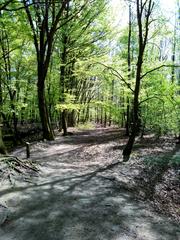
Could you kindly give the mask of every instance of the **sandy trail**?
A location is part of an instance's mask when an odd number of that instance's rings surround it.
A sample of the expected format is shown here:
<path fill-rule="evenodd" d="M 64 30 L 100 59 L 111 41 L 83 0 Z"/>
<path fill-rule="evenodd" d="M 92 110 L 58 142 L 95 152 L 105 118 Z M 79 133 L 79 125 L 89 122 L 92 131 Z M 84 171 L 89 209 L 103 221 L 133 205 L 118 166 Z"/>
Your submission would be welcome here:
<path fill-rule="evenodd" d="M 76 135 L 70 136 L 64 138 L 58 137 L 55 142 L 43 142 L 33 145 L 31 152 L 31 159 L 39 163 L 41 171 L 40 176 L 32 178 L 33 184 L 18 182 L 15 188 L 11 188 L 7 185 L 2 186 L 0 193 L 0 202 L 6 202 L 11 212 L 8 222 L 0 228 L 0 240 L 135 240 L 180 240 L 180 231 L 177 224 L 165 217 L 154 212 L 148 204 L 136 199 L 135 193 L 126 190 L 120 183 L 125 182 L 129 175 L 126 175 L 126 163 L 119 163 L 121 160 L 121 150 L 114 152 L 113 150 L 117 145 L 117 140 L 120 136 L 117 130 L 102 130 L 83 132 Z M 23 158 L 25 150 L 21 148 L 14 153 Z M 118 173 L 119 182 L 118 185 L 114 180 Z M 118 146 L 122 143 L 118 142 Z"/>

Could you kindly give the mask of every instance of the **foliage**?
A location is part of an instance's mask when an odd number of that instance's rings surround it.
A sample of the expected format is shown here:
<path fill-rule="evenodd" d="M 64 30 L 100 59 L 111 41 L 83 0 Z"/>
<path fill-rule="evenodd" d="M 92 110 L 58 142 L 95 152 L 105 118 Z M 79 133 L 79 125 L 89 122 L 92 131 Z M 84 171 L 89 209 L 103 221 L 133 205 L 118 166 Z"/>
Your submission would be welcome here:
<path fill-rule="evenodd" d="M 123 127 L 127 126 L 127 108 L 132 115 L 133 101 L 133 91 L 135 87 L 136 65 L 138 53 L 138 41 L 136 13 L 135 5 L 131 2 L 132 19 L 130 46 L 131 69 L 128 69 L 128 50 L 129 26 L 123 22 L 123 24 L 115 27 L 112 19 L 110 6 L 106 0 L 80 1 L 71 1 L 71 5 L 67 14 L 67 5 L 62 15 L 67 17 L 62 19 L 62 26 L 57 24 L 57 30 L 52 42 L 53 43 L 47 75 L 44 83 L 45 99 L 46 106 L 52 122 L 59 122 L 59 115 L 65 110 L 74 114 L 74 124 L 90 122 L 106 125 L 117 124 Z M 33 41 L 33 34 L 30 27 L 27 23 L 27 16 L 20 1 L 11 1 L 6 8 L 11 9 L 7 11 L 3 6 L 0 16 L 0 110 L 6 127 L 16 128 L 18 124 L 23 124 L 27 122 L 40 121 L 37 88 L 38 72 L 36 51 Z M 152 72 L 150 71 L 160 65 L 172 65 L 172 44 L 178 39 L 165 17 L 160 10 L 160 6 L 156 5 L 151 20 L 151 27 L 149 31 L 149 37 L 144 55 L 142 75 L 148 73 L 141 80 L 139 103 L 140 108 L 139 115 L 141 122 L 141 130 L 150 130 L 159 136 L 163 134 L 179 134 L 180 130 L 179 88 L 178 67 L 175 72 L 175 78 L 173 82 L 173 67 L 164 67 Z M 40 24 L 44 16 L 33 4 L 30 8 L 37 35 L 40 34 Z M 50 10 L 48 21 L 50 26 L 54 20 Z M 57 13 L 60 5 L 57 4 L 55 11 Z M 145 19 L 143 15 L 143 27 Z M 178 43 L 175 50 L 178 51 Z M 41 4 L 42 10 L 45 5 Z M 38 13 L 41 18 L 37 19 Z"/>
<path fill-rule="evenodd" d="M 60 104 L 62 103 L 56 105 L 56 109 L 59 110 L 63 111 L 64 110 L 73 111 L 71 110 L 76 110 L 76 111 L 80 110 L 81 107 L 80 104 L 74 103 L 76 97 L 73 95 L 71 95 L 67 93 L 65 94 L 64 95 L 64 103 Z"/>

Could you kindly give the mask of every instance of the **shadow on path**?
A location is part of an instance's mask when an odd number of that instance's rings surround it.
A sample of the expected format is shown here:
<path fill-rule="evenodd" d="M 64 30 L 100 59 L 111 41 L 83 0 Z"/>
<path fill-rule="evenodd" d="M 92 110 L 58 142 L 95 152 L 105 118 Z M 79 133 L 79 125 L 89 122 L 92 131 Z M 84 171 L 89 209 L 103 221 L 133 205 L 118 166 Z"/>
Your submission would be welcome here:
<path fill-rule="evenodd" d="M 33 159 L 42 162 L 46 167 L 49 172 L 43 177 L 36 179 L 36 185 L 32 185 L 22 186 L 18 185 L 12 189 L 5 189 L 0 192 L 0 198 L 6 200 L 11 212 L 8 222 L 0 228 L 0 240 L 137 240 L 179 240 L 180 231 L 177 224 L 151 211 L 148 205 L 135 199 L 135 192 L 131 192 L 122 185 L 117 185 L 112 181 L 104 176 L 104 173 L 113 169 L 118 166 L 124 166 L 127 164 L 118 161 L 110 162 L 107 158 L 110 156 L 105 154 L 108 150 L 106 148 L 102 159 L 101 160 L 102 149 L 98 150 L 93 145 L 93 149 L 88 145 L 79 146 L 82 140 L 83 144 L 85 138 L 70 144 L 70 146 L 63 145 L 59 146 L 57 141 L 58 151 L 54 154 L 54 144 L 40 152 L 36 152 Z M 105 144 L 113 139 L 105 139 Z M 93 141 L 98 140 L 93 135 Z M 96 151 L 93 153 L 88 151 L 88 147 L 90 151 Z M 84 147 L 87 151 L 83 152 Z M 49 154 L 48 158 L 45 154 Z"/>

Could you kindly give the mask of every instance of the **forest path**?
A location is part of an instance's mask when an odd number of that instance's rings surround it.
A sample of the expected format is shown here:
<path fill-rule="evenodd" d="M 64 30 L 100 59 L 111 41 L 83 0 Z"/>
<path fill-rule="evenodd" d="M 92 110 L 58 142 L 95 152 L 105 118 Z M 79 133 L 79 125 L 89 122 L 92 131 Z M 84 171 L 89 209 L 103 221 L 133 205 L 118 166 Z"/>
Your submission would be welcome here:
<path fill-rule="evenodd" d="M 167 218 L 156 213 L 149 207 L 148 203 L 136 199 L 135 194 L 125 188 L 127 181 L 131 181 L 131 174 L 136 174 L 137 169 L 132 169 L 127 174 L 127 167 L 129 163 L 121 163 L 121 149 L 116 147 L 121 145 L 120 134 L 116 129 L 99 130 L 85 131 L 77 133 L 76 135 L 64 137 L 58 137 L 55 142 L 42 142 L 33 145 L 31 152 L 31 159 L 39 163 L 41 171 L 40 176 L 33 179 L 34 184 L 25 184 L 21 182 L 17 183 L 15 188 L 11 188 L 4 185 L 0 192 L 0 201 L 6 202 L 11 211 L 9 219 L 0 229 L 0 240 L 135 240 L 180 240 L 180 231 L 177 224 Z M 25 150 L 21 148 L 14 153 L 18 156 L 23 158 Z M 113 150 L 118 148 L 118 152 Z M 118 183 L 115 179 L 119 179 Z"/>

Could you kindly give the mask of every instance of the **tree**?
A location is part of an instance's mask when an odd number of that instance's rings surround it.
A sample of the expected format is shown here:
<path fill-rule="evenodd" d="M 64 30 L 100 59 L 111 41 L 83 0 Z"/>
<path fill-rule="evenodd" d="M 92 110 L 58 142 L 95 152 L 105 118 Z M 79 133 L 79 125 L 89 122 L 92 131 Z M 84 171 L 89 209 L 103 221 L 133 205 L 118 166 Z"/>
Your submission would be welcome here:
<path fill-rule="evenodd" d="M 151 0 L 141 1 L 143 0 L 136 0 L 137 21 L 138 29 L 138 55 L 136 69 L 136 76 L 134 92 L 133 107 L 133 121 L 132 130 L 130 136 L 126 145 L 123 151 L 123 156 L 125 156 L 125 158 L 130 156 L 135 139 L 136 136 L 138 131 L 139 125 L 139 96 L 141 84 L 142 76 L 142 70 L 144 54 L 147 43 L 149 30 L 149 26 L 151 22 L 150 16 L 151 16 L 154 6 L 154 2 Z"/>
<path fill-rule="evenodd" d="M 131 3 L 129 3 L 129 21 L 128 26 L 129 24 L 128 35 L 128 52 L 127 56 L 128 70 L 128 82 L 132 81 L 131 80 L 131 69 L 132 71 L 131 62 L 131 45 L 132 29 L 132 16 Z M 131 120 L 130 115 L 130 100 L 128 96 L 127 97 L 127 103 L 126 120 L 126 135 L 129 136 L 130 132 L 130 124 Z"/>
<path fill-rule="evenodd" d="M 45 91 L 45 82 L 48 71 L 50 61 L 52 53 L 55 35 L 58 29 L 61 28 L 64 23 L 64 20 L 67 21 L 70 19 L 64 19 L 63 14 L 64 10 L 69 2 L 69 0 L 65 0 L 58 4 L 55 0 L 44 0 L 46 1 L 34 0 L 33 2 L 33 6 L 28 5 L 30 1 L 23 0 L 24 5 L 29 22 L 32 32 L 37 58 L 37 69 L 38 75 L 37 86 L 39 107 L 39 111 L 42 125 L 43 133 L 43 138 L 50 140 L 54 139 L 52 128 L 50 122 L 49 115 L 46 102 Z M 76 10 L 73 17 L 81 10 L 81 8 Z"/>
<path fill-rule="evenodd" d="M 79 62 L 83 60 L 83 69 L 86 65 L 86 70 L 89 74 L 89 69 L 91 64 L 90 59 L 101 50 L 100 43 L 104 40 L 107 33 L 106 28 L 102 20 L 102 16 L 106 9 L 106 1 L 102 0 L 100 1 L 94 1 L 88 2 L 81 13 L 82 14 L 78 14 L 77 18 L 69 21 L 62 27 L 58 34 L 58 39 L 56 45 L 61 53 L 59 53 L 60 59 L 60 80 L 59 107 L 62 106 L 60 113 L 60 129 L 63 128 L 63 135 L 67 135 L 67 127 L 69 123 L 74 127 L 75 119 L 75 115 L 76 105 L 74 110 L 71 109 L 72 101 L 70 109 L 64 108 L 64 106 L 68 107 L 66 97 L 70 94 L 74 100 L 74 104 L 77 104 L 79 102 L 82 104 L 89 101 L 90 97 L 88 97 L 93 81 L 90 81 L 91 76 L 84 77 L 86 75 L 84 72 L 83 80 L 81 81 L 82 76 L 78 73 L 82 73 Z M 63 15 L 68 19 L 71 15 L 73 10 L 70 5 L 67 4 Z M 73 95 L 77 95 L 74 99 Z M 84 108 L 83 112 L 87 112 Z M 79 93 L 79 86 L 81 91 Z M 87 59 L 89 60 L 87 64 Z"/>
<path fill-rule="evenodd" d="M 2 88 L 1 73 L 1 68 L 0 70 L 0 153 L 2 154 L 6 154 L 6 148 L 3 141 L 2 130 L 2 125 L 3 127 L 2 122 L 2 118 L 1 114 L 2 116 L 2 111 L 1 107 L 3 103 L 2 92 Z"/>

